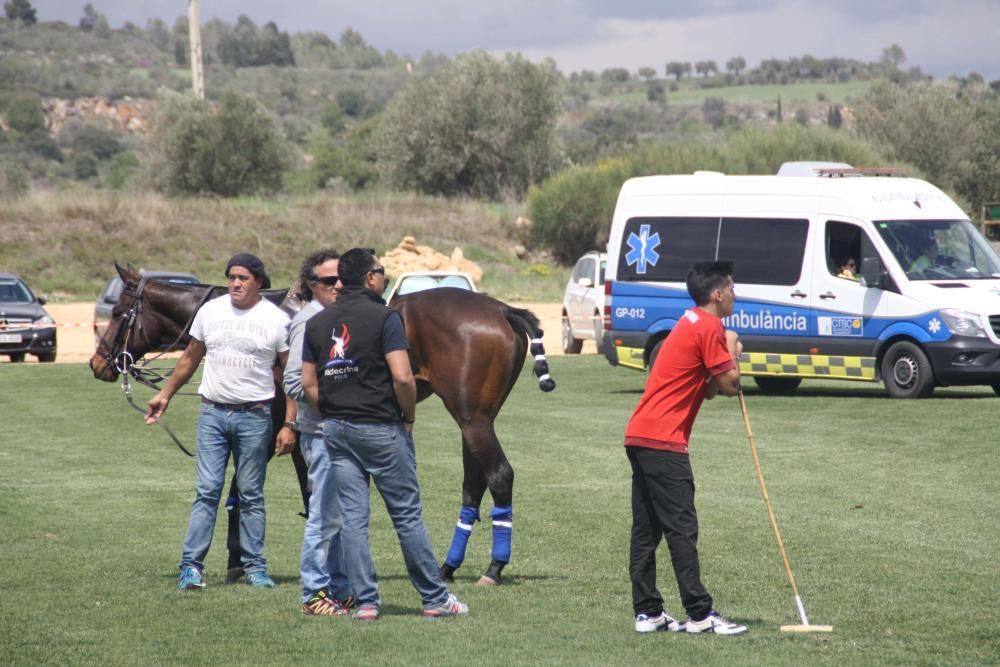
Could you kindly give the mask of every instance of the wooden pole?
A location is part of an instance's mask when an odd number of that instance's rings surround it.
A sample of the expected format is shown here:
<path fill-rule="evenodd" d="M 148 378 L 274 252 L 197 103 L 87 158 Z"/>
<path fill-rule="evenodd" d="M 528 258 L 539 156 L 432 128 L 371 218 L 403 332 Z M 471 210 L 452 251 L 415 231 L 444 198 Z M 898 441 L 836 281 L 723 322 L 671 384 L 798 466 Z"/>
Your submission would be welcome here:
<path fill-rule="evenodd" d="M 205 94 L 200 26 L 198 7 L 198 0 L 188 0 L 189 35 L 190 49 L 190 59 L 193 91 L 196 97 L 203 99 Z"/>

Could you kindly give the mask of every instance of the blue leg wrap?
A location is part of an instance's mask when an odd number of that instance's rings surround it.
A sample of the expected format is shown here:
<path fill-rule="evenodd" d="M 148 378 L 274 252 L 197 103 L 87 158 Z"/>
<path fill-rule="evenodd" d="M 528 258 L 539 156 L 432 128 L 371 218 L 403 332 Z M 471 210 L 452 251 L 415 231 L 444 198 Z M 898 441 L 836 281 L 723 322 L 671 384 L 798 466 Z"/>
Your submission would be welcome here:
<path fill-rule="evenodd" d="M 231 511 L 239 505 L 239 501 L 238 496 L 228 496 L 226 502 L 225 506 L 227 511 Z"/>
<path fill-rule="evenodd" d="M 454 533 L 452 542 L 445 560 L 446 564 L 455 570 L 460 566 L 465 558 L 468 541 L 471 535 L 473 524 L 480 519 L 478 507 L 462 506 Z"/>
<path fill-rule="evenodd" d="M 509 562 L 511 553 L 512 533 L 512 520 L 513 516 L 512 507 L 494 507 L 489 514 L 492 520 L 493 532 L 492 558 L 494 561 Z"/>

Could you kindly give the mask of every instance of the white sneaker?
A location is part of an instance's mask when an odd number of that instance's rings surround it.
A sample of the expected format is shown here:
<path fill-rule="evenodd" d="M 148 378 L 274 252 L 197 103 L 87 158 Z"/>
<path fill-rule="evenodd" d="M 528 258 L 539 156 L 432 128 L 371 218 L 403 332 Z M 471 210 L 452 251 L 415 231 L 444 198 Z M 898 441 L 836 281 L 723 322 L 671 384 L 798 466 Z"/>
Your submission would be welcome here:
<path fill-rule="evenodd" d="M 741 634 L 747 631 L 747 627 L 730 621 L 720 615 L 713 610 L 706 618 L 700 621 L 695 621 L 689 618 L 684 625 L 687 633 L 695 634 L 704 633 L 712 633 L 720 635 L 736 635 Z"/>
<path fill-rule="evenodd" d="M 464 603 L 460 602 L 454 594 L 449 593 L 448 597 L 444 603 L 436 607 L 424 608 L 421 615 L 425 618 L 434 619 L 451 616 L 461 616 L 469 614 L 468 606 Z"/>
<path fill-rule="evenodd" d="M 665 631 L 678 632 L 683 629 L 679 622 L 662 610 L 657 614 L 652 614 L 647 612 L 643 612 L 636 615 L 635 622 L 635 631 L 641 633 L 646 633 L 658 631 Z"/>

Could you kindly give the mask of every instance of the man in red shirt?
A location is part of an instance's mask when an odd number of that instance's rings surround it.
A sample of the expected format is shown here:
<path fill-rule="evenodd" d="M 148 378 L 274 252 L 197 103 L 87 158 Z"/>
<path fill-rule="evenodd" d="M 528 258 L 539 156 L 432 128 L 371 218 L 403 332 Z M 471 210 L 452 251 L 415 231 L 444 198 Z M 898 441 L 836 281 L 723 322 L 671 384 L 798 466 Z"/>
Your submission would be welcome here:
<path fill-rule="evenodd" d="M 721 319 L 732 313 L 735 298 L 732 262 L 703 262 L 694 265 L 687 275 L 687 288 L 697 307 L 687 310 L 664 342 L 651 371 L 642 397 L 625 431 L 625 448 L 632 470 L 632 525 L 629 568 L 637 633 L 663 630 L 732 635 L 744 633 L 747 627 L 729 621 L 714 611 L 712 597 L 701 582 L 697 547 L 698 525 L 694 501 L 695 485 L 687 451 L 690 432 L 702 402 L 719 394 L 734 396 L 739 393 L 739 357 L 742 347 L 735 332 L 725 331 Z M 683 624 L 664 612 L 663 600 L 656 586 L 656 550 L 662 538 L 666 538 L 681 599 L 689 618 Z"/>

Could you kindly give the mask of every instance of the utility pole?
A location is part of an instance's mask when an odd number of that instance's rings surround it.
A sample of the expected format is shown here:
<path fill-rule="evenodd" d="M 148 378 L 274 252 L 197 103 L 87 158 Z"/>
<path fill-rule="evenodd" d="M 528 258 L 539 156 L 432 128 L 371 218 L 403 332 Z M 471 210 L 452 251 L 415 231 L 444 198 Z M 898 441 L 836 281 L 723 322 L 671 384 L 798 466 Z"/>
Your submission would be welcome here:
<path fill-rule="evenodd" d="M 200 26 L 198 7 L 198 0 L 188 0 L 190 56 L 191 70 L 193 91 L 196 97 L 204 99 L 205 93 Z"/>

